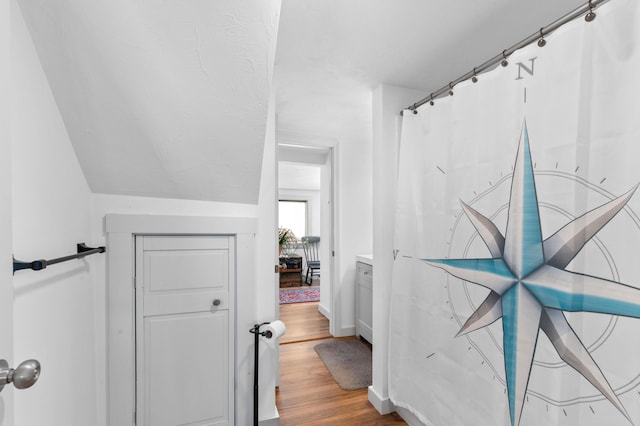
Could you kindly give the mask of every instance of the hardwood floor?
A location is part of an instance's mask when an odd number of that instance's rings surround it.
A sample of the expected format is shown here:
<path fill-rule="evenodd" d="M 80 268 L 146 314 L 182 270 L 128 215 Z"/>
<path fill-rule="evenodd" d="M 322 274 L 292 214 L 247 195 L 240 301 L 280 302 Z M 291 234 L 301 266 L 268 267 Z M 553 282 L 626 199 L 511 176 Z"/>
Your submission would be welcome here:
<path fill-rule="evenodd" d="M 340 389 L 314 350 L 314 346 L 319 343 L 332 340 L 341 340 L 331 338 L 328 331 L 328 320 L 317 311 L 318 301 L 299 304 L 281 305 L 281 318 L 287 326 L 288 341 L 281 339 L 280 350 L 280 385 L 276 395 L 276 402 L 280 416 L 281 426 L 316 425 L 345 425 L 349 426 L 380 425 L 407 425 L 396 413 L 382 417 L 368 401 L 367 388 L 348 392 Z M 308 326 L 310 333 L 304 333 Z"/>
<path fill-rule="evenodd" d="M 319 302 L 308 302 L 306 303 L 297 303 L 280 305 L 280 318 L 285 324 L 287 328 L 285 335 L 280 340 L 280 345 L 294 342 L 332 337 L 329 331 L 329 322 L 318 310 L 318 306 Z"/>

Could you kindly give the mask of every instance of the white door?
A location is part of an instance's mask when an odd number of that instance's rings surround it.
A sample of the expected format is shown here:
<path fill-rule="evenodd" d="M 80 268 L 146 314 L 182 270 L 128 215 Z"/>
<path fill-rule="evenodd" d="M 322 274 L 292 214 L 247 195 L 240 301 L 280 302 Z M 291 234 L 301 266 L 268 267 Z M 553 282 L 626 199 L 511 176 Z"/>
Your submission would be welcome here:
<path fill-rule="evenodd" d="M 13 302 L 14 298 L 11 268 L 10 264 L 12 252 L 12 174 L 10 120 L 10 107 L 14 99 L 11 95 L 11 74 L 16 68 L 11 65 L 12 56 L 10 50 L 10 25 L 15 12 L 7 0 L 0 0 L 0 57 L 0 93 L 10 94 L 0 99 L 0 150 L 4 154 L 0 156 L 0 211 L 0 335 L 2 339 L 0 346 L 0 359 L 6 359 L 11 367 L 15 367 L 13 356 Z M 7 386 L 0 395 L 0 425 L 14 425 L 13 386 Z"/>
<path fill-rule="evenodd" d="M 136 243 L 136 424 L 147 426 L 187 426 L 233 425 L 234 421 L 233 319 L 235 262 L 234 237 L 222 236 L 138 236 Z"/>

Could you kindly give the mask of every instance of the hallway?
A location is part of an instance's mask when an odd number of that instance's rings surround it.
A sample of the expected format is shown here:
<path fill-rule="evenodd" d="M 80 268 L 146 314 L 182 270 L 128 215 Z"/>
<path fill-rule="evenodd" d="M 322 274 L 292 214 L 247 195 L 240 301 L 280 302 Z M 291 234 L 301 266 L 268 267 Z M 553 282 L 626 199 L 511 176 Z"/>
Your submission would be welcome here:
<path fill-rule="evenodd" d="M 280 306 L 280 317 L 287 326 L 287 332 L 280 342 L 280 385 L 276 394 L 276 402 L 280 416 L 280 425 L 285 426 L 312 425 L 351 425 L 356 426 L 367 425 L 403 425 L 407 424 L 395 413 L 382 417 L 368 401 L 366 388 L 353 391 L 345 391 L 340 389 L 314 350 L 314 346 L 322 342 L 334 340 L 329 333 L 329 322 L 318 310 L 318 302 L 310 302 Z M 352 339 L 352 337 L 340 339 Z"/>

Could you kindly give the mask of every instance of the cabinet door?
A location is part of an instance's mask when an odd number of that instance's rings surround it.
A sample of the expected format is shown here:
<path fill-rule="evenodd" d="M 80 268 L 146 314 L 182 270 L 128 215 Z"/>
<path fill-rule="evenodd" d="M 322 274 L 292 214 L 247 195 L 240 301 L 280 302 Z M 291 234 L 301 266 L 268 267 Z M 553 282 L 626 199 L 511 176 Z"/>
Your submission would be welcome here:
<path fill-rule="evenodd" d="M 356 287 L 356 334 L 366 339 L 367 341 L 372 342 L 372 275 L 373 271 L 371 266 L 361 262 L 357 262 Z"/>
<path fill-rule="evenodd" d="M 136 310 L 137 424 L 149 426 L 170 426 L 181 425 L 204 426 L 233 424 L 233 364 L 230 316 L 230 280 L 233 263 L 231 246 L 234 241 L 229 237 L 196 236 L 174 237 L 145 236 L 137 238 L 136 279 Z"/>

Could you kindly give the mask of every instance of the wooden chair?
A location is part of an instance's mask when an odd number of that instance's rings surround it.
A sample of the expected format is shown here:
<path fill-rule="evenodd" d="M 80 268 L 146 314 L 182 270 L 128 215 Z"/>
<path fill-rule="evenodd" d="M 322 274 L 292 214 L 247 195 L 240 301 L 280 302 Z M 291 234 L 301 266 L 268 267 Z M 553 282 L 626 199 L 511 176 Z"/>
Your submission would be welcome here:
<path fill-rule="evenodd" d="M 316 236 L 304 236 L 301 238 L 307 267 L 305 278 L 305 283 L 312 284 L 314 274 L 320 276 L 320 268 L 319 247 L 320 237 Z"/>

